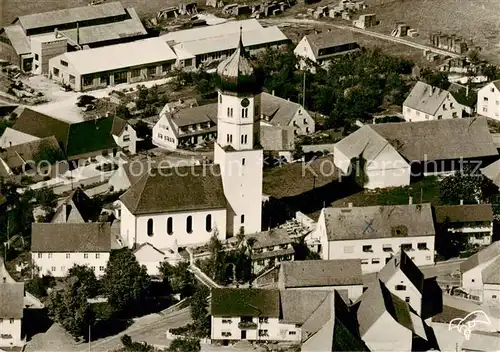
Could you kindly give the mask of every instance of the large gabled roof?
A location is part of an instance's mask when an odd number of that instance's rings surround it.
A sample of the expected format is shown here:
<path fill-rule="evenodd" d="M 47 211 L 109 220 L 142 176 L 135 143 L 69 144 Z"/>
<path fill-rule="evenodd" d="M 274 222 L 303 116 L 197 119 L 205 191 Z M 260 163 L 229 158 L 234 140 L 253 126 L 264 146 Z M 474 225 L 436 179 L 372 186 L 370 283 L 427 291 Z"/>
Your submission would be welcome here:
<path fill-rule="evenodd" d="M 350 30 L 342 29 L 336 29 L 325 32 L 307 35 L 306 38 L 310 45 L 314 55 L 317 58 L 321 56 L 319 52 L 323 49 L 327 49 L 332 47 L 341 46 L 348 44 L 355 44 L 356 42 Z"/>
<path fill-rule="evenodd" d="M 324 208 L 325 221 L 327 236 L 330 241 L 351 240 L 399 237 L 430 236 L 435 236 L 434 222 L 430 204 L 410 204 L 406 205 L 371 206 L 361 207 L 335 208 Z"/>
<path fill-rule="evenodd" d="M 281 319 L 283 323 L 290 324 L 304 324 L 314 312 L 323 302 L 326 299 L 331 295 L 332 291 L 326 290 L 280 290 L 281 312 Z"/>
<path fill-rule="evenodd" d="M 280 299 L 279 290 L 265 289 L 254 289 L 218 288 L 211 289 L 211 315 L 217 317 L 233 317 L 237 316 L 266 317 L 279 318 L 280 314 Z"/>
<path fill-rule="evenodd" d="M 119 1 L 90 6 L 84 6 L 46 12 L 30 14 L 18 17 L 14 22 L 18 22 L 25 30 L 62 25 L 72 23 L 101 19 L 118 16 L 126 14 L 125 10 Z"/>
<path fill-rule="evenodd" d="M 423 294 L 424 288 L 424 275 L 420 270 L 410 258 L 404 251 L 399 251 L 384 267 L 379 273 L 378 277 L 382 282 L 387 283 L 395 273 L 399 270 L 401 270 L 420 293 Z"/>
<path fill-rule="evenodd" d="M 81 188 L 77 188 L 67 197 L 63 201 L 58 207 L 55 212 L 54 218 L 55 218 L 66 209 L 65 206 L 72 202 L 81 216 L 84 222 L 90 222 L 96 219 L 99 214 L 100 210 L 95 208 L 95 205 L 89 197 L 85 193 Z M 67 216 L 68 214 L 64 214 L 65 220 L 67 220 Z"/>
<path fill-rule="evenodd" d="M 496 241 L 487 247 L 476 253 L 460 264 L 460 272 L 464 273 L 476 267 L 481 264 L 485 263 L 494 258 L 500 256 L 500 241 Z"/>
<path fill-rule="evenodd" d="M 266 231 L 261 232 L 247 236 L 248 239 L 252 239 L 255 241 L 252 245 L 252 249 L 256 249 L 263 248 L 270 246 L 276 246 L 286 244 L 290 244 L 294 242 L 291 238 L 287 230 L 281 228 L 277 228 Z"/>
<path fill-rule="evenodd" d="M 404 108 L 408 107 L 429 115 L 434 116 L 439 108 L 443 105 L 450 93 L 446 90 L 441 89 L 430 85 L 420 81 L 419 80 L 413 88 L 405 100 L 403 104 Z"/>
<path fill-rule="evenodd" d="M 208 209 L 217 209 L 226 208 L 226 203 L 219 164 L 205 164 L 196 166 L 183 166 L 168 168 L 152 169 L 144 175 L 122 195 L 120 199 L 130 212 L 135 215 Z"/>
<path fill-rule="evenodd" d="M 500 257 L 496 259 L 482 271 L 482 278 L 483 284 L 489 284 L 500 285 Z"/>
<path fill-rule="evenodd" d="M 282 262 L 280 265 L 280 270 L 283 274 L 285 288 L 315 287 L 328 286 L 359 285 L 363 284 L 362 278 L 361 263 L 359 259 L 343 259 L 339 260 L 319 260 Z"/>
<path fill-rule="evenodd" d="M 32 237 L 31 252 L 109 252 L 111 248 L 111 228 L 109 223 L 60 223 L 56 224 L 48 223 L 33 223 L 32 228 Z"/>
<path fill-rule="evenodd" d="M 466 205 L 454 205 L 434 206 L 435 214 L 437 223 L 451 222 L 460 223 L 480 221 L 493 221 L 493 210 L 491 204 L 468 204 Z"/>
<path fill-rule="evenodd" d="M 498 152 L 494 144 L 485 118 L 458 118 L 456 119 L 449 119 L 415 122 L 391 123 L 370 125 L 369 127 L 386 140 L 408 161 L 463 159 L 496 156 Z"/>
<path fill-rule="evenodd" d="M 268 93 L 263 92 L 261 95 L 261 111 L 263 115 L 269 118 L 272 125 L 279 126 L 288 126 L 295 115 L 300 108 L 305 113 L 307 112 L 302 108 L 300 104 L 282 98 Z"/>

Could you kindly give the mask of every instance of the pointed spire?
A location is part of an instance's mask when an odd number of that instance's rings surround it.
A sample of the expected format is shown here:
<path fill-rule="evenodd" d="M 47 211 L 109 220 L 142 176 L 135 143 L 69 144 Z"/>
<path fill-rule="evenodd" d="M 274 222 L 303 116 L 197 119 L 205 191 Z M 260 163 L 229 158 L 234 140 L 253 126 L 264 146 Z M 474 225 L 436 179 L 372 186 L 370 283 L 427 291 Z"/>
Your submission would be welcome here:
<path fill-rule="evenodd" d="M 240 52 L 240 55 L 245 56 L 246 56 L 246 52 L 243 44 L 242 37 L 242 26 L 240 23 L 240 31 L 238 48 Z"/>

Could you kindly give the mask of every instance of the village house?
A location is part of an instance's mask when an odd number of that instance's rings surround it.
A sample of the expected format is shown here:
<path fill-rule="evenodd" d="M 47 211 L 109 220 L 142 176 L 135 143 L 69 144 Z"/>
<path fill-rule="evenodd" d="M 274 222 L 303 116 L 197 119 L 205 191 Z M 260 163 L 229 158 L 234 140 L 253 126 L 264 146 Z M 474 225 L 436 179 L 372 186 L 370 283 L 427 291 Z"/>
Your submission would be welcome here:
<path fill-rule="evenodd" d="M 363 273 L 375 272 L 381 270 L 394 254 L 401 250 L 406 251 L 416 265 L 429 265 L 434 263 L 434 240 L 435 234 L 434 223 L 430 204 L 410 204 L 406 205 L 374 206 L 339 208 L 323 208 L 319 217 L 316 230 L 311 236 L 318 239 L 320 243 L 320 255 L 323 260 L 340 259 L 360 259 Z"/>
<path fill-rule="evenodd" d="M 53 177 L 67 170 L 62 168 L 56 169 L 54 165 L 65 160 L 65 156 L 58 143 L 55 137 L 51 136 L 8 147 L 0 151 L 0 177 L 9 178 L 26 175 L 35 178 L 41 178 L 46 176 Z"/>
<path fill-rule="evenodd" d="M 225 342 L 242 340 L 259 341 L 281 341 L 295 343 L 303 343 L 302 351 L 334 351 L 343 350 L 368 351 L 357 331 L 355 317 L 341 297 L 336 291 L 280 291 L 276 289 L 237 289 L 217 288 L 212 290 L 211 301 L 211 339 Z"/>
<path fill-rule="evenodd" d="M 334 148 L 334 161 L 336 166 L 346 174 L 359 170 L 363 177 L 364 187 L 369 189 L 404 186 L 409 185 L 413 177 L 417 177 L 449 173 L 459 169 L 469 163 L 474 166 L 485 167 L 498 158 L 498 152 L 491 135 L 485 118 L 472 118 L 470 119 L 451 119 L 417 122 L 389 123 L 365 125 L 336 144 Z"/>
<path fill-rule="evenodd" d="M 253 281 L 253 286 L 259 288 L 276 288 L 282 290 L 323 290 L 336 291 L 341 295 L 345 302 L 356 301 L 361 295 L 363 291 L 363 286 L 361 264 L 360 259 L 343 259 L 339 260 L 315 260 L 283 262 L 274 268 L 267 271 Z"/>
<path fill-rule="evenodd" d="M 120 2 L 109 2 L 97 5 L 77 7 L 46 12 L 30 14 L 18 17 L 12 24 L 3 28 L 0 34 L 0 42 L 2 58 L 19 67 L 25 72 L 48 74 L 48 62 L 53 57 L 71 50 L 85 49 L 107 45 L 128 42 L 143 38 L 148 34 L 135 10 L 131 8 L 124 8 Z"/>
<path fill-rule="evenodd" d="M 255 19 L 248 19 L 240 21 L 228 21 L 220 24 L 189 29 L 178 31 L 171 31 L 159 37 L 171 46 L 177 57 L 177 67 L 187 70 L 197 68 L 203 65 L 208 65 L 214 62 L 223 60 L 231 56 L 238 47 L 238 43 L 241 31 L 242 44 L 248 53 L 253 55 L 259 52 L 264 51 L 268 48 L 274 48 L 278 49 L 286 46 L 290 41 L 277 26 L 264 27 Z"/>
<path fill-rule="evenodd" d="M 53 57 L 49 61 L 49 77 L 62 84 L 68 84 L 74 91 L 86 91 L 124 83 L 132 83 L 156 79 L 163 77 L 173 69 L 176 63 L 177 56 L 167 43 L 160 38 L 155 37 L 127 43 L 106 46 L 92 49 L 69 52 Z M 109 60 L 109 57 L 114 57 L 114 60 Z"/>
<path fill-rule="evenodd" d="M 356 312 L 359 325 L 359 332 L 363 340 L 371 351 L 410 351 L 429 350 L 437 347 L 432 338 L 433 333 L 431 328 L 416 314 L 412 311 L 407 303 L 394 294 L 389 291 L 382 281 L 378 280 L 368 288 L 354 305 L 352 309 Z"/>
<path fill-rule="evenodd" d="M 491 244 L 493 232 L 493 210 L 491 204 L 469 204 L 465 205 L 455 205 L 435 206 L 434 209 L 437 224 L 446 227 L 446 231 L 453 233 L 465 235 L 469 244 L 474 245 L 486 246 Z"/>
<path fill-rule="evenodd" d="M 51 221 L 51 223 L 86 223 L 96 221 L 101 209 L 97 209 L 92 201 L 81 188 L 77 188 L 59 204 Z"/>
<path fill-rule="evenodd" d="M 134 250 L 134 254 L 139 264 L 145 266 L 149 276 L 156 278 L 160 277 L 160 272 L 159 267 L 160 263 L 166 261 L 172 265 L 176 265 L 179 261 L 183 260 L 183 259 L 178 252 L 174 252 L 171 248 L 164 251 L 158 249 L 149 243 L 144 243 L 137 246 Z"/>
<path fill-rule="evenodd" d="M 487 84 L 478 91 L 477 98 L 477 113 L 495 120 L 500 120 L 500 80 L 496 80 Z"/>
<path fill-rule="evenodd" d="M 0 147 L 6 148 L 8 146 L 19 144 L 54 136 L 68 161 L 82 162 L 99 155 L 117 155 L 123 146 L 125 152 L 135 153 L 137 140 L 136 133 L 130 125 L 120 118 L 116 117 L 104 117 L 76 123 L 71 123 L 25 108 L 18 117 L 12 128 L 8 128 L 0 138 Z"/>
<path fill-rule="evenodd" d="M 110 254 L 112 238 L 109 223 L 33 223 L 31 232 L 32 238 L 31 250 L 32 260 L 37 272 L 39 276 L 47 275 L 51 275 L 55 277 L 64 277 L 67 273 L 69 269 L 76 265 L 85 265 L 90 267 L 94 272 L 97 277 L 101 277 L 104 273 Z"/>
<path fill-rule="evenodd" d="M 303 70 L 307 69 L 315 73 L 315 64 L 323 68 L 327 68 L 330 63 L 332 58 L 359 50 L 360 47 L 353 37 L 351 31 L 342 29 L 330 30 L 330 28 L 327 32 L 311 34 L 303 37 L 294 50 L 295 55 L 300 59 L 299 64 L 300 69 Z"/>
<path fill-rule="evenodd" d="M 403 104 L 403 117 L 408 122 L 448 119 L 455 118 L 462 118 L 464 107 L 458 103 L 452 94 L 446 90 L 431 86 L 419 80 L 413 88 L 407 97 Z"/>
<path fill-rule="evenodd" d="M 217 128 L 216 124 L 217 116 L 217 104 L 211 104 L 199 106 L 187 109 L 178 110 L 171 113 L 166 112 L 168 103 L 160 113 L 160 118 L 153 128 L 153 144 L 161 148 L 171 150 L 175 150 L 176 148 L 191 145 L 196 145 L 203 141 L 213 140 L 217 134 Z"/>
<path fill-rule="evenodd" d="M 292 126 L 280 127 L 282 126 L 270 126 L 265 124 L 261 124 L 261 136 L 260 136 L 262 148 L 267 152 L 271 152 L 271 155 L 279 157 L 283 157 L 290 162 L 293 158 L 292 154 L 295 146 L 294 138 L 294 130 Z"/>
<path fill-rule="evenodd" d="M 0 295 L 2 303 L 0 306 L 0 349 L 6 348 L 4 349 L 19 347 L 23 346 L 25 343 L 25 338 L 23 335 L 22 322 L 24 314 L 25 302 L 25 290 L 23 282 L 16 282 L 10 275 L 6 269 L 3 258 L 0 258 Z"/>
<path fill-rule="evenodd" d="M 273 267 L 278 263 L 285 261 L 293 261 L 295 252 L 293 245 L 294 241 L 290 237 L 287 230 L 278 228 L 247 236 L 246 240 L 250 245 L 251 251 L 250 255 L 251 257 L 253 273 L 258 274 L 265 270 Z"/>
<path fill-rule="evenodd" d="M 474 116 L 476 112 L 477 98 L 477 91 L 472 89 L 467 85 L 462 85 L 458 83 L 452 83 L 448 88 L 448 90 L 453 96 L 457 102 L 463 108 L 462 117 L 469 117 Z"/>
<path fill-rule="evenodd" d="M 489 246 L 476 253 L 460 264 L 460 271 L 462 276 L 461 281 L 461 286 L 463 290 L 477 300 L 485 302 L 493 302 L 498 304 L 500 301 L 500 277 L 498 276 L 500 264 L 500 242 L 496 241 Z"/>

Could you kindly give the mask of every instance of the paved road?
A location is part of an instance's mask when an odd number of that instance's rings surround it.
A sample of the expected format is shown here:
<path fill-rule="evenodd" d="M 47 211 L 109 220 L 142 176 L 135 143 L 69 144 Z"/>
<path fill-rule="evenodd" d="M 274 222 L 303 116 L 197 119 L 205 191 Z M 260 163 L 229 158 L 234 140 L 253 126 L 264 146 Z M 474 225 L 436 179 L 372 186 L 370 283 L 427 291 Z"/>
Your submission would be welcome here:
<path fill-rule="evenodd" d="M 150 344 L 159 345 L 168 345 L 169 342 L 166 338 L 166 329 L 183 326 L 191 322 L 189 306 L 188 307 L 164 316 L 160 315 L 154 315 L 149 320 L 134 324 L 126 330 L 119 334 L 111 337 L 92 342 L 91 347 L 91 351 L 108 351 L 120 348 L 122 346 L 120 338 L 125 334 L 130 335 L 133 341 L 145 341 Z M 81 347 L 80 351 L 88 351 L 88 345 L 86 345 Z"/>
<path fill-rule="evenodd" d="M 322 21 L 307 19 L 298 19 L 291 17 L 283 17 L 274 19 L 272 18 L 267 18 L 261 21 L 263 23 L 272 25 L 287 24 L 309 24 L 327 26 L 343 29 L 347 29 L 358 33 L 401 44 L 422 50 L 428 50 L 438 54 L 455 58 L 460 57 L 460 55 L 426 45 L 417 43 L 412 41 L 383 34 L 351 26 L 342 25 L 338 25 Z"/>
<path fill-rule="evenodd" d="M 443 294 L 443 305 L 470 312 L 480 309 L 480 304 L 477 302 L 457 297 L 451 296 L 447 294 Z"/>

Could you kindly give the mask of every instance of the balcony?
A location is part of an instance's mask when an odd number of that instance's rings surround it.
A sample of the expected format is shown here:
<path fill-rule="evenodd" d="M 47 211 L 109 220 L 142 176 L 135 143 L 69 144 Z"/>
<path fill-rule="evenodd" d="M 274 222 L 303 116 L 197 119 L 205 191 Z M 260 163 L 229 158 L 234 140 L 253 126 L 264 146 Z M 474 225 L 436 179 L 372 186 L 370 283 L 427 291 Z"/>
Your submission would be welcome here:
<path fill-rule="evenodd" d="M 238 328 L 242 329 L 249 330 L 257 329 L 257 323 L 253 322 L 243 321 L 238 323 Z"/>

